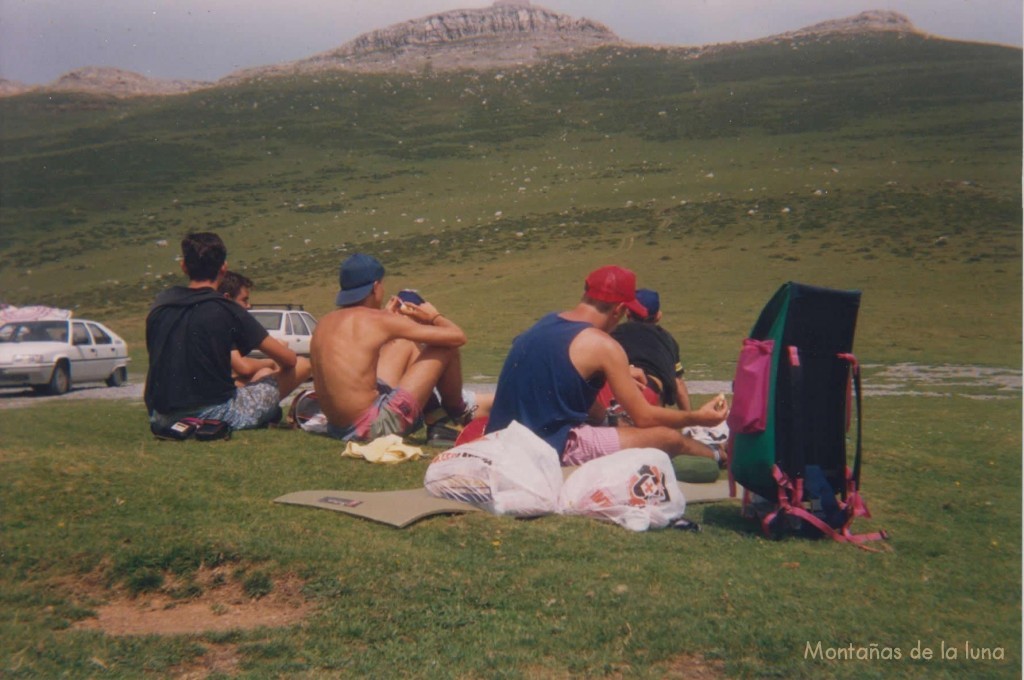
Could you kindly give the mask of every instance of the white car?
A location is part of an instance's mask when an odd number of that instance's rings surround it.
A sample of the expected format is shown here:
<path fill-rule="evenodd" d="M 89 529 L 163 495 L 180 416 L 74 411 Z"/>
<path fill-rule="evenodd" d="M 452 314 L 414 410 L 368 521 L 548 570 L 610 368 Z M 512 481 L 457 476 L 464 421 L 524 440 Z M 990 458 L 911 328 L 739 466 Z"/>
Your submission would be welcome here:
<path fill-rule="evenodd" d="M 249 311 L 268 331 L 271 336 L 285 344 L 297 354 L 308 357 L 310 353 L 310 343 L 313 332 L 317 324 L 316 318 L 311 314 L 303 310 L 302 305 L 292 304 L 283 305 L 255 305 Z M 255 356 L 263 356 L 257 349 L 251 354 Z"/>
<path fill-rule="evenodd" d="M 99 322 L 80 319 L 55 320 L 11 321 L 0 326 L 0 387 L 30 386 L 38 391 L 53 394 L 63 394 L 70 390 L 73 383 L 105 381 L 108 386 L 118 386 L 127 381 L 127 346 L 123 339 Z"/>

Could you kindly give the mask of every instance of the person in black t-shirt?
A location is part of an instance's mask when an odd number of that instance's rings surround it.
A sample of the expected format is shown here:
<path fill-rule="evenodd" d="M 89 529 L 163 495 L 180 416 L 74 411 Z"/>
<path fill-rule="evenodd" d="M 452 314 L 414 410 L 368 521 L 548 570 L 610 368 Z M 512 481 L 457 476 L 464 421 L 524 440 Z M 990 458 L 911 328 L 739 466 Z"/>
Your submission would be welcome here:
<path fill-rule="evenodd" d="M 211 233 L 192 233 L 182 240 L 182 269 L 189 278 L 189 286 L 176 286 L 159 293 L 146 319 L 146 339 L 149 361 L 144 397 L 152 426 L 161 430 L 186 416 L 226 421 L 232 429 L 249 429 L 268 424 L 279 411 L 278 402 L 311 376 L 310 364 L 273 337 L 241 306 L 216 291 L 217 284 L 226 271 L 226 248 L 218 235 Z M 276 362 L 280 370 L 245 387 L 236 388 L 231 373 L 231 351 L 236 348 L 244 355 L 257 348 Z"/>
<path fill-rule="evenodd" d="M 241 387 L 251 383 L 256 382 L 278 370 L 277 364 L 270 359 L 243 356 L 236 348 L 231 351 L 231 367 L 236 386 Z M 247 310 L 251 309 L 250 297 L 251 291 L 254 285 L 252 280 L 241 274 L 227 270 L 217 286 L 217 291 L 229 299 L 240 305 Z"/>
<path fill-rule="evenodd" d="M 636 298 L 648 311 L 646 318 L 640 318 L 630 310 L 628 321 L 616 327 L 611 334 L 624 349 L 631 365 L 641 369 L 647 377 L 647 386 L 657 394 L 661 405 L 666 406 L 676 405 L 680 410 L 690 411 L 690 397 L 683 377 L 684 371 L 681 363 L 678 343 L 670 333 L 659 325 L 662 315 L 660 308 L 660 295 L 651 289 L 637 289 Z"/>

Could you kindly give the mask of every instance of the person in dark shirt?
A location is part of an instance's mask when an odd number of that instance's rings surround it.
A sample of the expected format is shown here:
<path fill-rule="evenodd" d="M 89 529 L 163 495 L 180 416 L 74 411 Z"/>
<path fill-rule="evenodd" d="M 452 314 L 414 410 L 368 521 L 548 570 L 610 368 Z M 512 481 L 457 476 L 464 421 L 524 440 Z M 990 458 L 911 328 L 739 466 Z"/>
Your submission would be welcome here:
<path fill-rule="evenodd" d="M 647 386 L 657 395 L 660 406 L 675 406 L 684 411 L 690 410 L 690 397 L 683 377 L 684 371 L 680 358 L 679 345 L 673 336 L 659 324 L 662 318 L 659 293 L 649 289 L 638 289 L 636 293 L 637 300 L 648 310 L 645 318 L 632 311 L 628 312 L 628 320 L 614 329 L 610 335 L 624 348 L 630 364 L 641 369 L 645 373 Z"/>
<path fill-rule="evenodd" d="M 279 402 L 311 375 L 310 363 L 272 337 L 245 309 L 216 291 L 218 282 L 227 270 L 227 250 L 219 236 L 212 233 L 191 233 L 182 240 L 182 269 L 189 278 L 188 286 L 176 286 L 159 293 L 146 319 L 146 340 L 149 362 L 144 398 L 153 429 L 163 429 L 186 416 L 226 421 L 233 430 L 264 426 L 280 413 Z M 276 362 L 280 370 L 245 387 L 237 388 L 231 375 L 231 351 L 236 348 L 244 355 L 257 348 Z"/>
<path fill-rule="evenodd" d="M 277 364 L 270 359 L 243 356 L 236 348 L 231 351 L 231 367 L 236 386 L 241 387 L 251 383 L 256 382 L 278 370 Z M 226 298 L 235 302 L 247 310 L 251 310 L 250 295 L 254 285 L 252 280 L 241 274 L 227 270 L 218 285 L 217 290 Z"/>
<path fill-rule="evenodd" d="M 629 310 L 646 318 L 646 309 L 636 300 L 635 273 L 619 267 L 606 265 L 590 273 L 586 280 L 584 294 L 576 307 L 565 312 L 548 314 L 515 340 L 503 366 L 486 430 L 490 433 L 507 427 L 514 419 L 548 442 L 560 456 L 562 465 L 574 465 L 627 448 L 655 447 L 673 456 L 686 454 L 718 459 L 717 452 L 680 432 L 681 428 L 694 425 L 715 426 L 728 415 L 728 403 L 721 393 L 696 411 L 681 411 L 652 405 L 640 394 L 624 350 L 609 334 Z M 606 412 L 596 397 L 605 383 L 634 426 L 594 426 L 589 423 L 602 422 Z"/>

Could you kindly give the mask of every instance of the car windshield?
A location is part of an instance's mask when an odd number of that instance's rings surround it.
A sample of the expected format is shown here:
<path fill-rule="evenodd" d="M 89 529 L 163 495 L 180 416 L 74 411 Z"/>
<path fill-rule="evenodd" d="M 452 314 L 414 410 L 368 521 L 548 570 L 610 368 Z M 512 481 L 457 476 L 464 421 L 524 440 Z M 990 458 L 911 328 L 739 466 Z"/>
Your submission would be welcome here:
<path fill-rule="evenodd" d="M 254 317 L 260 322 L 262 326 L 268 330 L 277 330 L 281 327 L 282 313 L 280 312 L 266 311 L 252 311 L 251 314 Z"/>
<path fill-rule="evenodd" d="M 42 342 L 57 342 L 66 343 L 68 339 L 68 324 L 64 321 L 29 321 L 25 322 L 10 322 L 0 327 L 0 342 L 9 343 L 44 341 Z"/>

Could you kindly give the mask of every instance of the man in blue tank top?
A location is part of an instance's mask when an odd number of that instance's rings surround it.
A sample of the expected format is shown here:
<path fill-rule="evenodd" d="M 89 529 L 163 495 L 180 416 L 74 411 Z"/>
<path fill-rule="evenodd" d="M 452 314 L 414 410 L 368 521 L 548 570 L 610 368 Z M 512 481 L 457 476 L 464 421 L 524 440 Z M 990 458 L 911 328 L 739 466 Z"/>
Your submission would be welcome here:
<path fill-rule="evenodd" d="M 583 297 L 573 310 L 549 314 L 515 339 L 499 378 L 487 432 L 501 430 L 515 420 L 540 436 L 560 454 L 563 465 L 574 465 L 627 448 L 648 447 L 660 449 L 672 456 L 684 454 L 716 458 L 718 452 L 681 433 L 682 428 L 695 425 L 713 426 L 722 422 L 728 414 L 728 403 L 721 393 L 696 411 L 683 411 L 650 405 L 641 395 L 623 347 L 609 335 L 628 310 L 644 318 L 647 312 L 636 298 L 636 277 L 632 271 L 616 266 L 606 266 L 589 273 Z M 605 411 L 595 397 L 605 383 L 635 426 L 605 427 L 588 424 L 602 422 Z"/>

